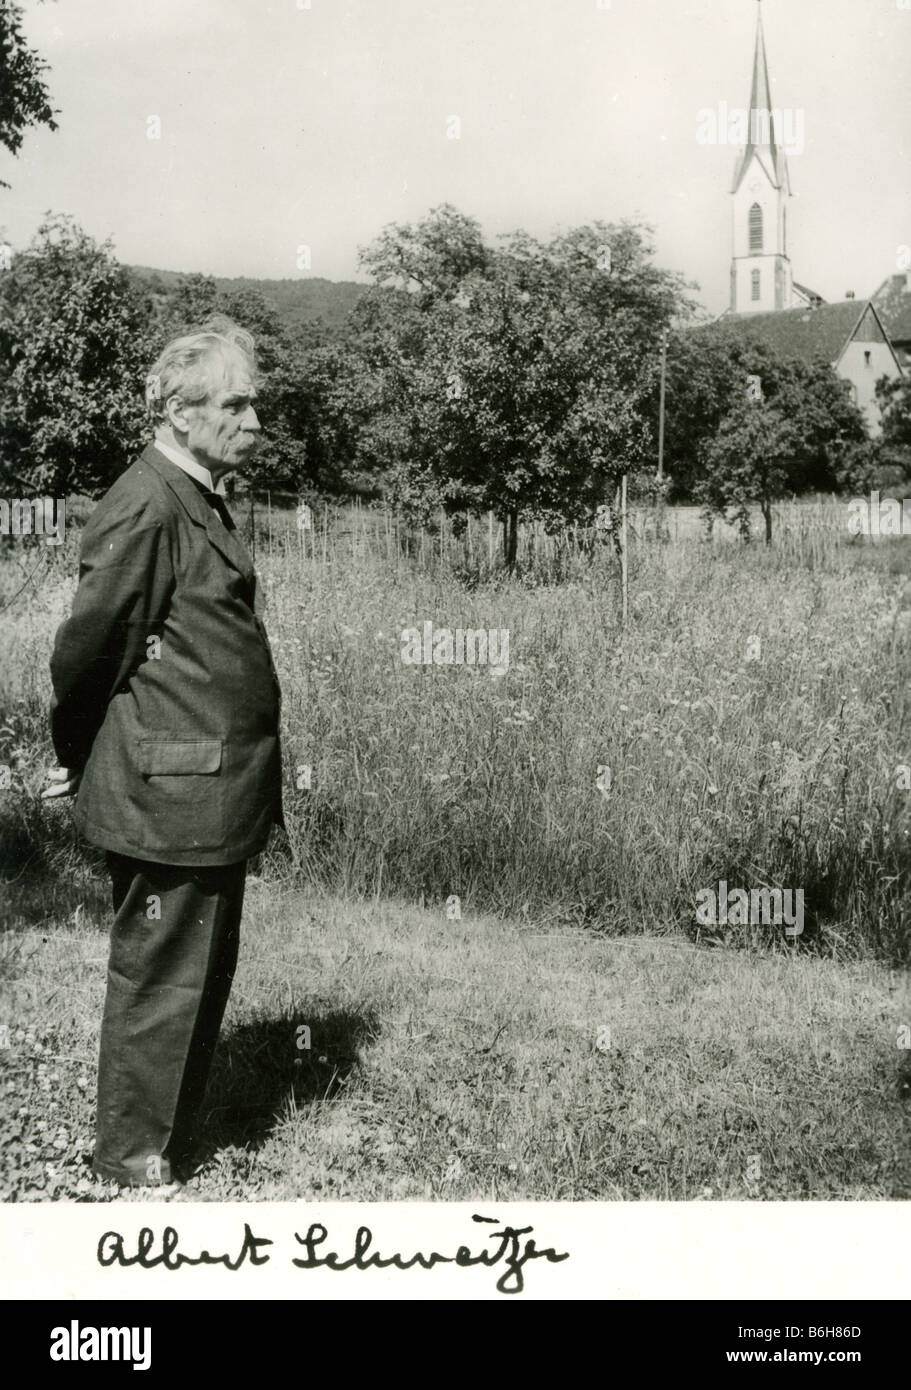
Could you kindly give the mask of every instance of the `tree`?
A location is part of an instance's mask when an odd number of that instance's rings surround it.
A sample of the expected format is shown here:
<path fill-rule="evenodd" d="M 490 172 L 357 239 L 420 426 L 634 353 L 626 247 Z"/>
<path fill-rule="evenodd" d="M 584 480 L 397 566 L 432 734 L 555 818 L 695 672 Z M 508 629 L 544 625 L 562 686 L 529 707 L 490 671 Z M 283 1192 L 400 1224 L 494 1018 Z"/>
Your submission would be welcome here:
<path fill-rule="evenodd" d="M 713 340 L 701 332 L 684 332 L 670 334 L 667 355 L 665 438 L 665 458 L 669 481 L 669 498 L 673 501 L 690 500 L 693 496 L 701 473 L 703 452 L 708 442 L 714 438 L 724 417 L 746 385 L 746 369 L 727 344 Z"/>
<path fill-rule="evenodd" d="M 298 491 L 317 490 L 326 494 L 368 490 L 376 476 L 376 468 L 369 466 L 361 470 L 368 452 L 365 441 L 366 430 L 372 417 L 371 380 L 358 371 L 360 357 L 343 337 L 335 337 L 329 341 L 294 347 L 288 359 L 277 369 L 272 381 L 277 407 L 296 453 L 294 477 Z"/>
<path fill-rule="evenodd" d="M 515 563 L 519 520 L 538 518 L 552 525 L 589 518 L 620 476 L 644 461 L 651 447 L 651 426 L 642 409 L 652 390 L 659 336 L 673 313 L 687 310 L 679 279 L 653 267 L 645 229 L 629 224 L 580 228 L 547 244 L 517 232 L 495 250 L 483 247 L 476 224 L 445 207 L 415 227 L 388 229 L 361 260 L 379 281 L 355 311 L 361 328 L 349 377 L 355 410 L 362 420 L 355 442 L 361 461 L 381 476 L 397 504 L 424 519 L 442 506 L 459 520 L 469 511 L 494 510 L 502 522 L 505 562 Z"/>
<path fill-rule="evenodd" d="M 415 293 L 423 306 L 453 296 L 463 278 L 479 273 L 483 274 L 490 264 L 491 254 L 484 243 L 479 223 L 444 203 L 415 225 L 390 224 L 369 247 L 359 249 L 360 266 L 369 273 L 376 284 L 389 286 Z"/>
<path fill-rule="evenodd" d="M 156 347 L 160 350 L 171 339 L 197 329 L 208 318 L 221 310 L 218 287 L 215 277 L 198 273 L 180 275 L 177 282 L 162 295 L 156 293 L 156 315 L 155 319 Z M 149 281 L 142 280 L 143 288 L 149 288 Z"/>
<path fill-rule="evenodd" d="M 876 396 L 881 413 L 882 433 L 880 443 L 883 464 L 902 470 L 905 479 L 911 478 L 911 376 L 906 375 L 896 379 L 883 378 L 877 383 Z"/>
<path fill-rule="evenodd" d="M 749 372 L 760 376 L 764 397 L 792 427 L 793 437 L 792 450 L 787 465 L 787 490 L 793 493 L 836 491 L 839 485 L 839 474 L 851 453 L 868 443 L 869 437 L 864 415 L 852 399 L 850 384 L 822 359 L 806 362 L 797 359 L 779 358 L 768 352 L 763 359 L 745 357 Z"/>
<path fill-rule="evenodd" d="M 506 565 L 515 564 L 519 519 L 536 517 L 552 521 L 590 515 L 605 495 L 605 482 L 643 441 L 630 397 L 617 388 L 607 342 L 599 340 L 597 328 L 569 305 L 554 302 L 546 294 L 525 289 L 506 258 L 499 258 L 495 273 L 469 277 L 461 283 L 459 302 L 436 305 L 423 319 L 419 357 L 402 352 L 387 368 L 385 438 L 395 451 L 388 461 L 387 479 L 394 499 L 411 512 L 426 517 L 440 507 L 457 516 L 492 509 L 502 522 Z"/>
<path fill-rule="evenodd" d="M 14 156 L 19 153 L 27 127 L 44 124 L 54 132 L 58 127 L 54 119 L 57 112 L 52 109 L 44 78 L 49 66 L 38 53 L 28 47 L 22 31 L 23 9 L 9 0 L 0 0 L 0 143 Z M 0 180 L 0 187 L 10 187 L 5 181 Z"/>
<path fill-rule="evenodd" d="M 129 277 L 113 257 L 109 243 L 98 245 L 68 217 L 56 216 L 42 223 L 28 251 L 17 254 L 0 280 L 0 427 L 4 442 L 2 474 L 31 492 L 61 495 L 71 490 L 94 494 L 104 490 L 133 458 L 147 431 L 143 388 L 149 360 L 146 307 Z"/>
<path fill-rule="evenodd" d="M 641 363 L 654 358 L 663 336 L 672 324 L 680 325 L 690 319 L 696 307 L 690 293 L 696 286 L 655 264 L 652 231 L 647 225 L 626 219 L 616 224 L 597 222 L 571 230 L 553 239 L 545 248 L 546 261 L 552 269 L 552 289 L 575 302 L 603 326 L 608 326 L 627 343 L 627 354 L 616 366 L 621 375 L 626 373 L 630 382 L 637 382 Z M 508 243 L 512 255 L 519 255 L 523 237 Z"/>
<path fill-rule="evenodd" d="M 703 447 L 703 472 L 696 489 L 697 498 L 704 506 L 707 516 L 720 514 L 731 524 L 736 524 L 744 541 L 750 536 L 750 506 L 758 504 L 764 519 L 766 545 L 772 541 L 772 503 L 788 492 L 788 461 L 795 444 L 795 429 L 768 401 L 747 399 L 745 392 L 723 418 L 716 436 Z"/>
<path fill-rule="evenodd" d="M 792 452 L 787 463 L 787 486 L 793 493 L 837 490 L 869 436 L 863 414 L 850 398 L 850 386 L 825 362 L 782 357 L 764 345 L 746 342 L 735 337 L 722 326 L 673 334 L 669 342 L 667 379 L 666 451 L 674 501 L 695 496 L 706 445 L 716 434 L 723 419 L 743 393 L 748 376 L 759 376 L 763 396 L 794 426 Z"/>

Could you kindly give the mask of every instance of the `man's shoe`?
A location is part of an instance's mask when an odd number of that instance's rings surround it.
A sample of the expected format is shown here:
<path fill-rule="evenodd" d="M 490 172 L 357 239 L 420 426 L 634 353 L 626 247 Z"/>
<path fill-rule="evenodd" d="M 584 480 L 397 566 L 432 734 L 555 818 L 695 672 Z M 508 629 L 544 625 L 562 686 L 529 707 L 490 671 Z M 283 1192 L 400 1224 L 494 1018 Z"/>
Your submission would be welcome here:
<path fill-rule="evenodd" d="M 182 1191 L 185 1184 L 177 1179 L 171 1182 L 152 1185 L 141 1185 L 123 1184 L 119 1190 L 123 1193 L 129 1193 L 144 1197 L 171 1197 Z"/>

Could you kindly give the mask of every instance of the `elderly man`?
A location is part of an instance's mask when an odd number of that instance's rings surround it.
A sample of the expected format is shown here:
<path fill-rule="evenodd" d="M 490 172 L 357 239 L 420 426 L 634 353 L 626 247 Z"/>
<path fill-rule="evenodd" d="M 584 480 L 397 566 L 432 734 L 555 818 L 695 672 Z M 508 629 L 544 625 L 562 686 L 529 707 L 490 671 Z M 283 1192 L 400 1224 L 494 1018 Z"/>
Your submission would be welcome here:
<path fill-rule="evenodd" d="M 77 794 L 76 820 L 87 839 L 106 850 L 113 887 L 114 916 L 99 1057 L 95 1173 L 128 1186 L 171 1185 L 190 1171 L 206 1081 L 236 964 L 247 859 L 264 847 L 272 824 L 281 820 L 278 682 L 264 628 L 256 577 L 224 501 L 224 476 L 249 464 L 258 440 L 252 338 L 227 319 L 216 319 L 201 331 L 170 342 L 151 371 L 146 394 L 155 423 L 154 443 L 121 475 L 97 506 L 83 534 L 78 585 L 71 615 L 57 633 L 51 664 L 53 687 L 52 736 L 59 763 L 45 796 Z"/>

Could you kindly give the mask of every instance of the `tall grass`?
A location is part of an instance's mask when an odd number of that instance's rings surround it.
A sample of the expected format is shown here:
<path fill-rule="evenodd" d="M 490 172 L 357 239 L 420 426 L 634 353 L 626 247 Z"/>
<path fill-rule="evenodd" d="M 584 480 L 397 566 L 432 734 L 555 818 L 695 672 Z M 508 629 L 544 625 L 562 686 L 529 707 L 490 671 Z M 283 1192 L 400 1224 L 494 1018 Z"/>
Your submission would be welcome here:
<path fill-rule="evenodd" d="M 287 838 L 278 836 L 259 867 L 265 876 L 313 882 L 336 893 L 398 896 L 478 912 L 577 924 L 613 933 L 695 933 L 695 894 L 715 885 L 804 889 L 807 923 L 799 944 L 838 955 L 876 954 L 907 961 L 911 939 L 909 799 L 895 768 L 911 762 L 906 706 L 911 660 L 911 588 L 904 544 L 850 542 L 839 505 L 779 508 L 773 547 L 701 540 L 692 520 L 643 514 L 633 519 L 630 622 L 621 627 L 613 546 L 582 527 L 555 538 L 527 528 L 515 576 L 504 577 L 485 522 L 464 536 L 409 530 L 387 513 L 352 509 L 316 517 L 312 531 L 297 531 L 293 512 L 271 505 L 257 511 L 256 559 L 268 599 L 266 618 L 283 686 Z M 27 863 L 65 894 L 82 864 L 65 809 L 36 800 L 44 768 L 52 759 L 46 731 L 49 644 L 73 589 L 75 536 L 60 555 L 39 559 L 44 571 L 0 618 L 4 656 L 0 688 L 0 760 L 13 766 L 13 784 L 1 804 L 4 870 L 13 880 Z M 401 632 L 430 620 L 435 627 L 509 629 L 511 659 L 504 675 L 483 666 L 405 665 Z M 718 933 L 727 941 L 770 946 L 781 938 L 767 928 Z M 18 588 L 20 570 L 10 558 L 0 565 L 0 603 Z M 14 910 L 28 915 L 27 893 L 12 885 Z M 297 769 L 311 766 L 311 787 L 298 786 Z M 760 638 L 760 660 L 749 657 L 751 637 Z M 610 768 L 610 790 L 597 786 L 603 768 Z"/>

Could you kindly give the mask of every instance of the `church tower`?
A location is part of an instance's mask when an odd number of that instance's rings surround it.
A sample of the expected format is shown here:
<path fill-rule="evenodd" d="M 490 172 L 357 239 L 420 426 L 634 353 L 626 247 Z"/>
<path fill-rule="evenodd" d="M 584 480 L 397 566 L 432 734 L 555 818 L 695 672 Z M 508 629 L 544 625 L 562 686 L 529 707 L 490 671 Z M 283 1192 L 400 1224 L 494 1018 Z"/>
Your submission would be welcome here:
<path fill-rule="evenodd" d="M 738 157 L 732 190 L 733 236 L 730 311 L 736 313 L 764 312 L 796 307 L 808 301 L 795 289 L 788 249 L 788 205 L 791 195 L 787 158 L 781 143 L 771 96 L 760 2 L 758 16 L 751 93 L 744 150 Z"/>

